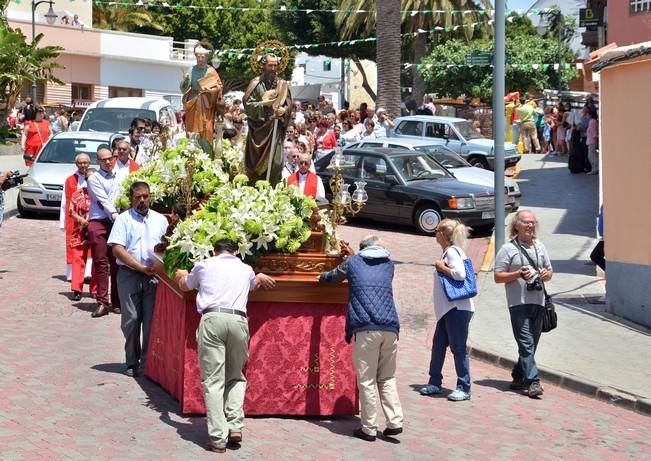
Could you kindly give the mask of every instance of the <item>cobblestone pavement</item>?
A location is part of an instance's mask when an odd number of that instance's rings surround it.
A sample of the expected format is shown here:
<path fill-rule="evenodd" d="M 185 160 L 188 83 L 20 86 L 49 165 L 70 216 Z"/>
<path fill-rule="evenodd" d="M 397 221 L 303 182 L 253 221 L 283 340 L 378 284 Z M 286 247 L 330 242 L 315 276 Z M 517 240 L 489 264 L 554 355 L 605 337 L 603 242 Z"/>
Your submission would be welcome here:
<path fill-rule="evenodd" d="M 443 398 L 420 397 L 413 389 L 426 381 L 431 330 L 431 261 L 438 254 L 430 239 L 390 228 L 380 231 L 397 262 L 396 292 L 403 323 L 399 352 L 398 385 L 406 416 L 404 433 L 399 438 L 368 443 L 349 436 L 359 423 L 358 418 L 318 419 L 294 418 L 247 418 L 242 447 L 219 456 L 205 451 L 205 418 L 180 416 L 177 403 L 155 384 L 144 378 L 135 380 L 122 375 L 122 338 L 117 314 L 91 320 L 92 301 L 87 297 L 77 304 L 68 300 L 68 284 L 62 281 L 63 237 L 54 220 L 26 220 L 15 218 L 6 222 L 0 241 L 0 460 L 200 460 L 204 459 L 325 460 L 337 459 L 416 460 L 447 459 L 647 459 L 651 450 L 651 418 L 550 386 L 541 400 L 533 400 L 508 390 L 508 372 L 473 360 L 473 400 L 454 404 Z M 349 227 L 342 232 L 354 244 L 369 231 L 363 227 Z M 452 362 L 448 357 L 444 385 L 454 387 Z M 484 238 L 472 240 L 470 253 L 481 250 Z"/>

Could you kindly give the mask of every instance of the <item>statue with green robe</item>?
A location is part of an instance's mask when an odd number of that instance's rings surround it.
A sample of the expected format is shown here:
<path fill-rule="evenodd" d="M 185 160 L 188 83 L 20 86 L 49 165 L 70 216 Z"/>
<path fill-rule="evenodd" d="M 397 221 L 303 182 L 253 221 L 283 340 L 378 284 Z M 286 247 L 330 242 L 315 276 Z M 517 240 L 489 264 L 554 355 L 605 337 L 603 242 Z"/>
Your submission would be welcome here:
<path fill-rule="evenodd" d="M 247 117 L 248 131 L 245 150 L 245 165 L 248 176 L 251 182 L 261 179 L 268 179 L 273 186 L 281 180 L 283 161 L 283 142 L 286 128 L 290 122 L 291 114 L 291 96 L 288 82 L 278 77 L 279 58 L 273 54 L 268 54 L 262 58 L 262 75 L 253 79 L 246 90 L 242 99 Z"/>

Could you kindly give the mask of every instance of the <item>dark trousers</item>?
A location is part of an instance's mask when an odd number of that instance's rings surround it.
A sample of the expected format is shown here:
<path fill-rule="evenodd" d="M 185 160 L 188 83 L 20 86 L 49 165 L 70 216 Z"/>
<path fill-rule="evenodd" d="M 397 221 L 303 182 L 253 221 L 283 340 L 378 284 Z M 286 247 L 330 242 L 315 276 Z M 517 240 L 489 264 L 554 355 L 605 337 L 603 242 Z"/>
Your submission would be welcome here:
<path fill-rule="evenodd" d="M 514 380 L 524 381 L 527 385 L 535 381 L 539 381 L 539 376 L 537 366 L 535 360 L 535 354 L 542 330 L 543 318 L 543 306 L 532 304 L 525 304 L 510 307 L 509 310 L 513 333 L 518 347 L 518 361 L 512 369 L 512 376 Z"/>
<path fill-rule="evenodd" d="M 437 322 L 433 338 L 432 350 L 429 371 L 430 378 L 428 383 L 441 388 L 442 380 L 442 370 L 445 358 L 447 346 L 449 346 L 454 358 L 457 380 L 456 388 L 464 392 L 469 393 L 471 384 L 470 380 L 469 357 L 467 347 L 467 343 L 469 324 L 474 312 L 463 310 L 453 309 L 449 311 Z"/>
<path fill-rule="evenodd" d="M 121 328 L 125 338 L 125 353 L 126 363 L 128 367 L 144 369 L 145 365 L 154 307 L 157 284 L 157 278 L 123 267 L 118 270 L 117 278 L 121 304 Z M 141 341 L 141 330 L 142 332 L 142 344 Z"/>
<path fill-rule="evenodd" d="M 605 271 L 606 265 L 604 247 L 604 241 L 600 240 L 596 245 L 592 251 L 590 255 L 590 259 L 598 266 Z"/>
<path fill-rule="evenodd" d="M 120 303 L 116 280 L 117 270 L 116 262 L 111 250 L 107 243 L 112 227 L 112 221 L 108 220 L 91 220 L 88 225 L 88 232 L 93 258 L 97 287 L 97 292 L 96 299 L 98 304 L 103 305 L 111 305 L 115 307 L 119 307 Z M 111 299 L 109 303 L 109 283 L 111 292 Z"/>

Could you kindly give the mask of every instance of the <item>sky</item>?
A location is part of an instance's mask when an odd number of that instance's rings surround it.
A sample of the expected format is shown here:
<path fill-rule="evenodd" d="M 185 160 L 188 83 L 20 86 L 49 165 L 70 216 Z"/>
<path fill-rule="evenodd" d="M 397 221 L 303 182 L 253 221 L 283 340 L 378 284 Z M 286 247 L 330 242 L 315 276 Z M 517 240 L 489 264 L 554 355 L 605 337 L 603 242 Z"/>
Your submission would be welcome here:
<path fill-rule="evenodd" d="M 533 4 L 535 0 L 506 0 L 508 7 L 508 9 L 512 10 L 523 9 L 527 9 Z"/>

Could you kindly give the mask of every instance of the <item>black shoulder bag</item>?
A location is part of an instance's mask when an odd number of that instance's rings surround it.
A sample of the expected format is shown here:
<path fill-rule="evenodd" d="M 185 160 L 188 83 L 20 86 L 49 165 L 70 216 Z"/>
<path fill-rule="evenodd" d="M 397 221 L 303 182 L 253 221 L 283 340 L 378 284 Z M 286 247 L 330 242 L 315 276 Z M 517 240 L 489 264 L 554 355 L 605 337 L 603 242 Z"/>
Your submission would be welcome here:
<path fill-rule="evenodd" d="M 541 282 L 543 287 L 544 297 L 544 306 L 543 319 L 542 332 L 549 332 L 557 328 L 557 314 L 555 310 L 555 306 L 552 301 L 551 297 L 546 291 L 545 285 L 541 277 Z M 521 254 L 523 254 L 536 271 L 540 271 L 537 262 L 534 262 L 526 251 L 522 247 L 515 238 L 512 242 L 518 249 Z M 537 251 L 535 248 L 535 242 L 534 247 L 537 255 Z"/>

